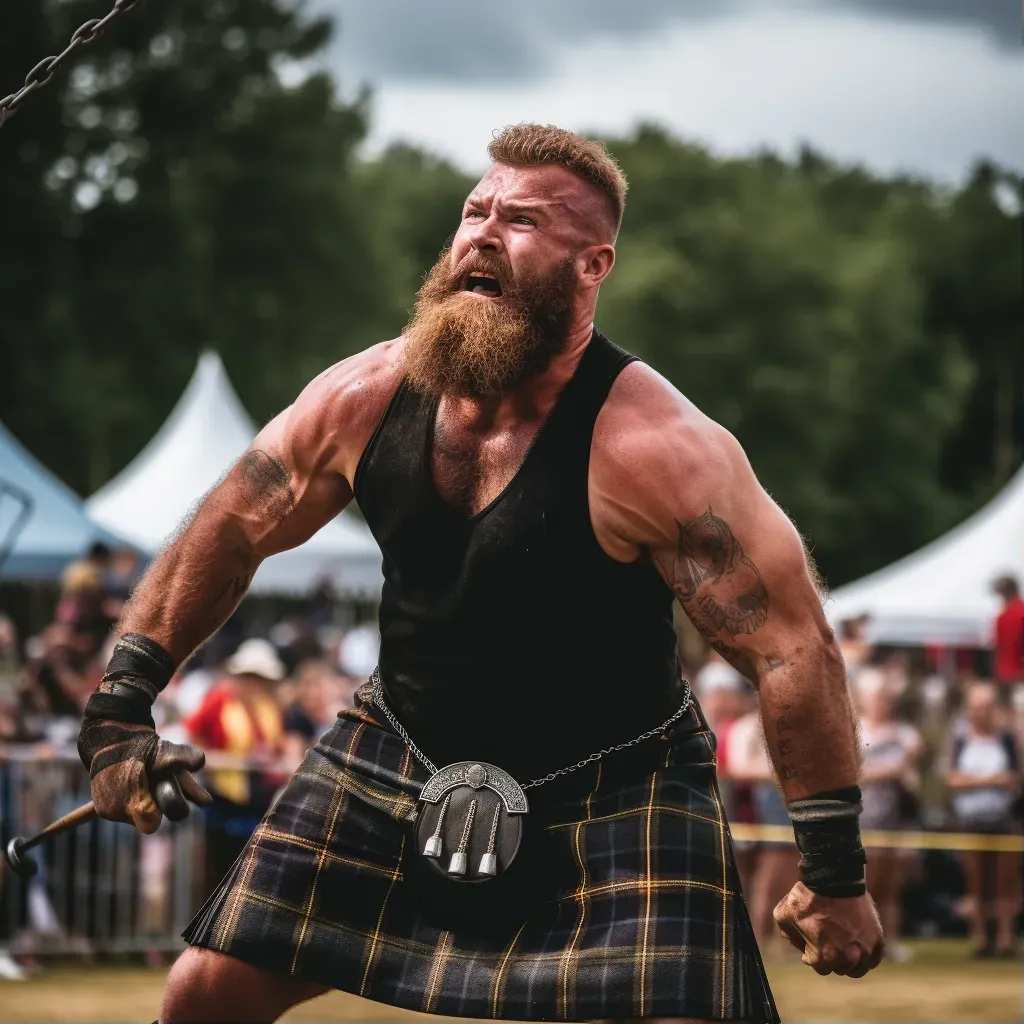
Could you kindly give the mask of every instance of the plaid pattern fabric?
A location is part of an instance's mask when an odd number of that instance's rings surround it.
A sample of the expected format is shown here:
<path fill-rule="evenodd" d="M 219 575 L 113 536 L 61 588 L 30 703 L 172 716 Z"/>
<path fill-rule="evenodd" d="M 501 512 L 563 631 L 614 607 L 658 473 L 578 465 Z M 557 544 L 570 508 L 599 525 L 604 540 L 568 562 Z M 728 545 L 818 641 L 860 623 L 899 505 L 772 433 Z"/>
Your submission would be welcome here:
<path fill-rule="evenodd" d="M 184 934 L 188 941 L 259 965 L 410 1010 L 469 1017 L 544 1020 L 674 1016 L 761 1021 L 778 1020 L 739 889 L 714 769 L 714 739 L 695 704 L 670 739 L 645 743 L 647 766 L 618 754 L 575 774 L 569 790 L 548 786 L 528 792 L 545 837 L 542 869 L 558 886 L 521 919 L 490 927 L 482 910 L 480 925 L 439 923 L 424 903 L 407 867 L 416 797 L 428 774 L 397 736 L 376 722 L 366 705 L 344 715 L 303 762 L 233 868 Z M 480 890 L 440 879 L 439 886 Z"/>

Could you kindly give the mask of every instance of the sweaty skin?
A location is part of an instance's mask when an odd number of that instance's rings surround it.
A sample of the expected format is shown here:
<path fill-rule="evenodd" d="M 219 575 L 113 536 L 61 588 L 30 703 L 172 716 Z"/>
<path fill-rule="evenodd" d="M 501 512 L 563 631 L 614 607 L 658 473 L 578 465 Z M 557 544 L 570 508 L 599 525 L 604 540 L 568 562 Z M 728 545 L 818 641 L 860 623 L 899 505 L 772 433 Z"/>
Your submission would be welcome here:
<path fill-rule="evenodd" d="M 788 801 L 858 782 L 858 745 L 842 661 L 824 616 L 803 546 L 795 528 L 759 484 L 738 442 L 649 367 L 633 362 L 617 378 L 595 426 L 589 480 L 591 517 L 598 542 L 609 556 L 623 562 L 651 559 L 699 631 L 757 686 L 769 752 Z M 302 543 L 348 504 L 358 462 L 402 377 L 402 340 L 398 338 L 346 359 L 312 381 L 294 403 L 269 423 L 138 585 L 118 631 L 143 633 L 163 645 L 178 664 L 225 622 L 240 600 L 262 558 Z M 559 166 L 513 167 L 495 163 L 468 198 L 450 253 L 453 268 L 475 250 L 497 261 L 504 277 L 543 273 L 572 253 L 578 285 L 566 347 L 544 372 L 511 396 L 483 400 L 441 399 L 431 466 L 440 493 L 473 512 L 487 505 L 507 484 L 589 343 L 600 284 L 614 266 L 614 217 L 603 194 Z M 861 976 L 882 959 L 881 927 L 869 896 L 836 900 L 813 895 L 799 882 L 775 912 L 781 930 L 817 972 Z M 172 972 L 164 1002 L 164 1019 L 187 1019 L 190 987 L 213 971 L 246 972 L 229 958 L 190 948 Z M 502 301 L 480 293 L 474 301 Z"/>

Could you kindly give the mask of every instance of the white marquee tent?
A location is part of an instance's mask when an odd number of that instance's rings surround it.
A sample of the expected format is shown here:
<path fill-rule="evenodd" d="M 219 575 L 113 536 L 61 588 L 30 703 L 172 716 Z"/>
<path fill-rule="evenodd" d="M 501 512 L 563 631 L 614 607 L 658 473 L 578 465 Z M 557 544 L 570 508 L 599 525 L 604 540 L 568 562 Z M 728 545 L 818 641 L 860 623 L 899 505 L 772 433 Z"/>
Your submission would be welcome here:
<path fill-rule="evenodd" d="M 1000 599 L 991 592 L 991 583 L 998 575 L 1013 574 L 1024 584 L 1024 466 L 994 499 L 964 522 L 929 545 L 883 569 L 836 590 L 825 610 L 833 624 L 862 614 L 870 615 L 869 633 L 874 642 L 901 644 L 942 643 L 950 645 L 983 646 L 990 644 L 993 620 L 1000 607 Z"/>
<path fill-rule="evenodd" d="M 248 446 L 258 432 L 231 385 L 219 356 L 209 351 L 201 356 L 194 375 L 169 417 L 149 443 L 125 469 L 85 502 L 90 519 L 153 555 L 160 550 L 196 502 L 212 488 Z M 342 513 L 301 546 L 268 558 L 257 571 L 250 590 L 254 593 L 296 594 L 309 592 L 324 579 L 330 580 L 339 596 L 376 595 L 381 587 L 381 554 L 367 527 L 354 514 Z"/>

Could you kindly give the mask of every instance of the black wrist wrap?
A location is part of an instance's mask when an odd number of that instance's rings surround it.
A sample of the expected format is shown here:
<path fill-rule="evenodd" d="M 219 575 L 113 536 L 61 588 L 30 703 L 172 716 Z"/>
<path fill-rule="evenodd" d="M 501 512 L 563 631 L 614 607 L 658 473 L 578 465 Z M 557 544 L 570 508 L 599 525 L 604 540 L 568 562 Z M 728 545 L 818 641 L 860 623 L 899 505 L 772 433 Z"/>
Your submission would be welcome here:
<path fill-rule="evenodd" d="M 83 717 L 87 720 L 100 720 L 154 726 L 151 709 L 158 693 L 165 688 L 174 672 L 174 665 L 170 656 L 159 644 L 140 634 L 125 634 L 117 642 L 97 692 L 91 695 L 85 707 Z"/>
<path fill-rule="evenodd" d="M 173 675 L 175 667 L 172 658 L 162 646 L 141 634 L 130 633 L 122 636 L 115 646 L 99 688 L 99 693 L 111 693 L 122 692 L 125 687 L 131 687 L 145 693 L 151 705 L 158 695 L 167 685 Z"/>
<path fill-rule="evenodd" d="M 814 893 L 829 897 L 852 897 L 866 893 L 865 875 L 866 855 L 860 840 L 859 816 L 862 810 L 860 786 L 853 786 L 824 792 L 792 803 L 789 808 L 797 845 L 801 854 L 800 871 L 803 884 Z"/>

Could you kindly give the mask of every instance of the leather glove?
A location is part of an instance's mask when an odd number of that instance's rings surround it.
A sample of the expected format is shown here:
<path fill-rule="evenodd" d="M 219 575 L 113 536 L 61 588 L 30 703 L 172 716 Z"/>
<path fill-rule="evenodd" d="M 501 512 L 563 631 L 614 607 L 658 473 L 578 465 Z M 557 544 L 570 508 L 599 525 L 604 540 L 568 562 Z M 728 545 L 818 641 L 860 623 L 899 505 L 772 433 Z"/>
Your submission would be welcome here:
<path fill-rule="evenodd" d="M 78 742 L 78 752 L 90 775 L 92 796 L 98 815 L 104 819 L 132 824 L 144 834 L 152 834 L 159 826 L 163 816 L 151 790 L 159 780 L 174 776 L 187 800 L 200 806 L 208 806 L 213 798 L 189 773 L 201 769 L 205 762 L 205 753 L 199 747 L 161 740 L 156 733 L 148 708 L 143 712 L 137 700 L 108 693 L 96 693 L 89 699 Z"/>

